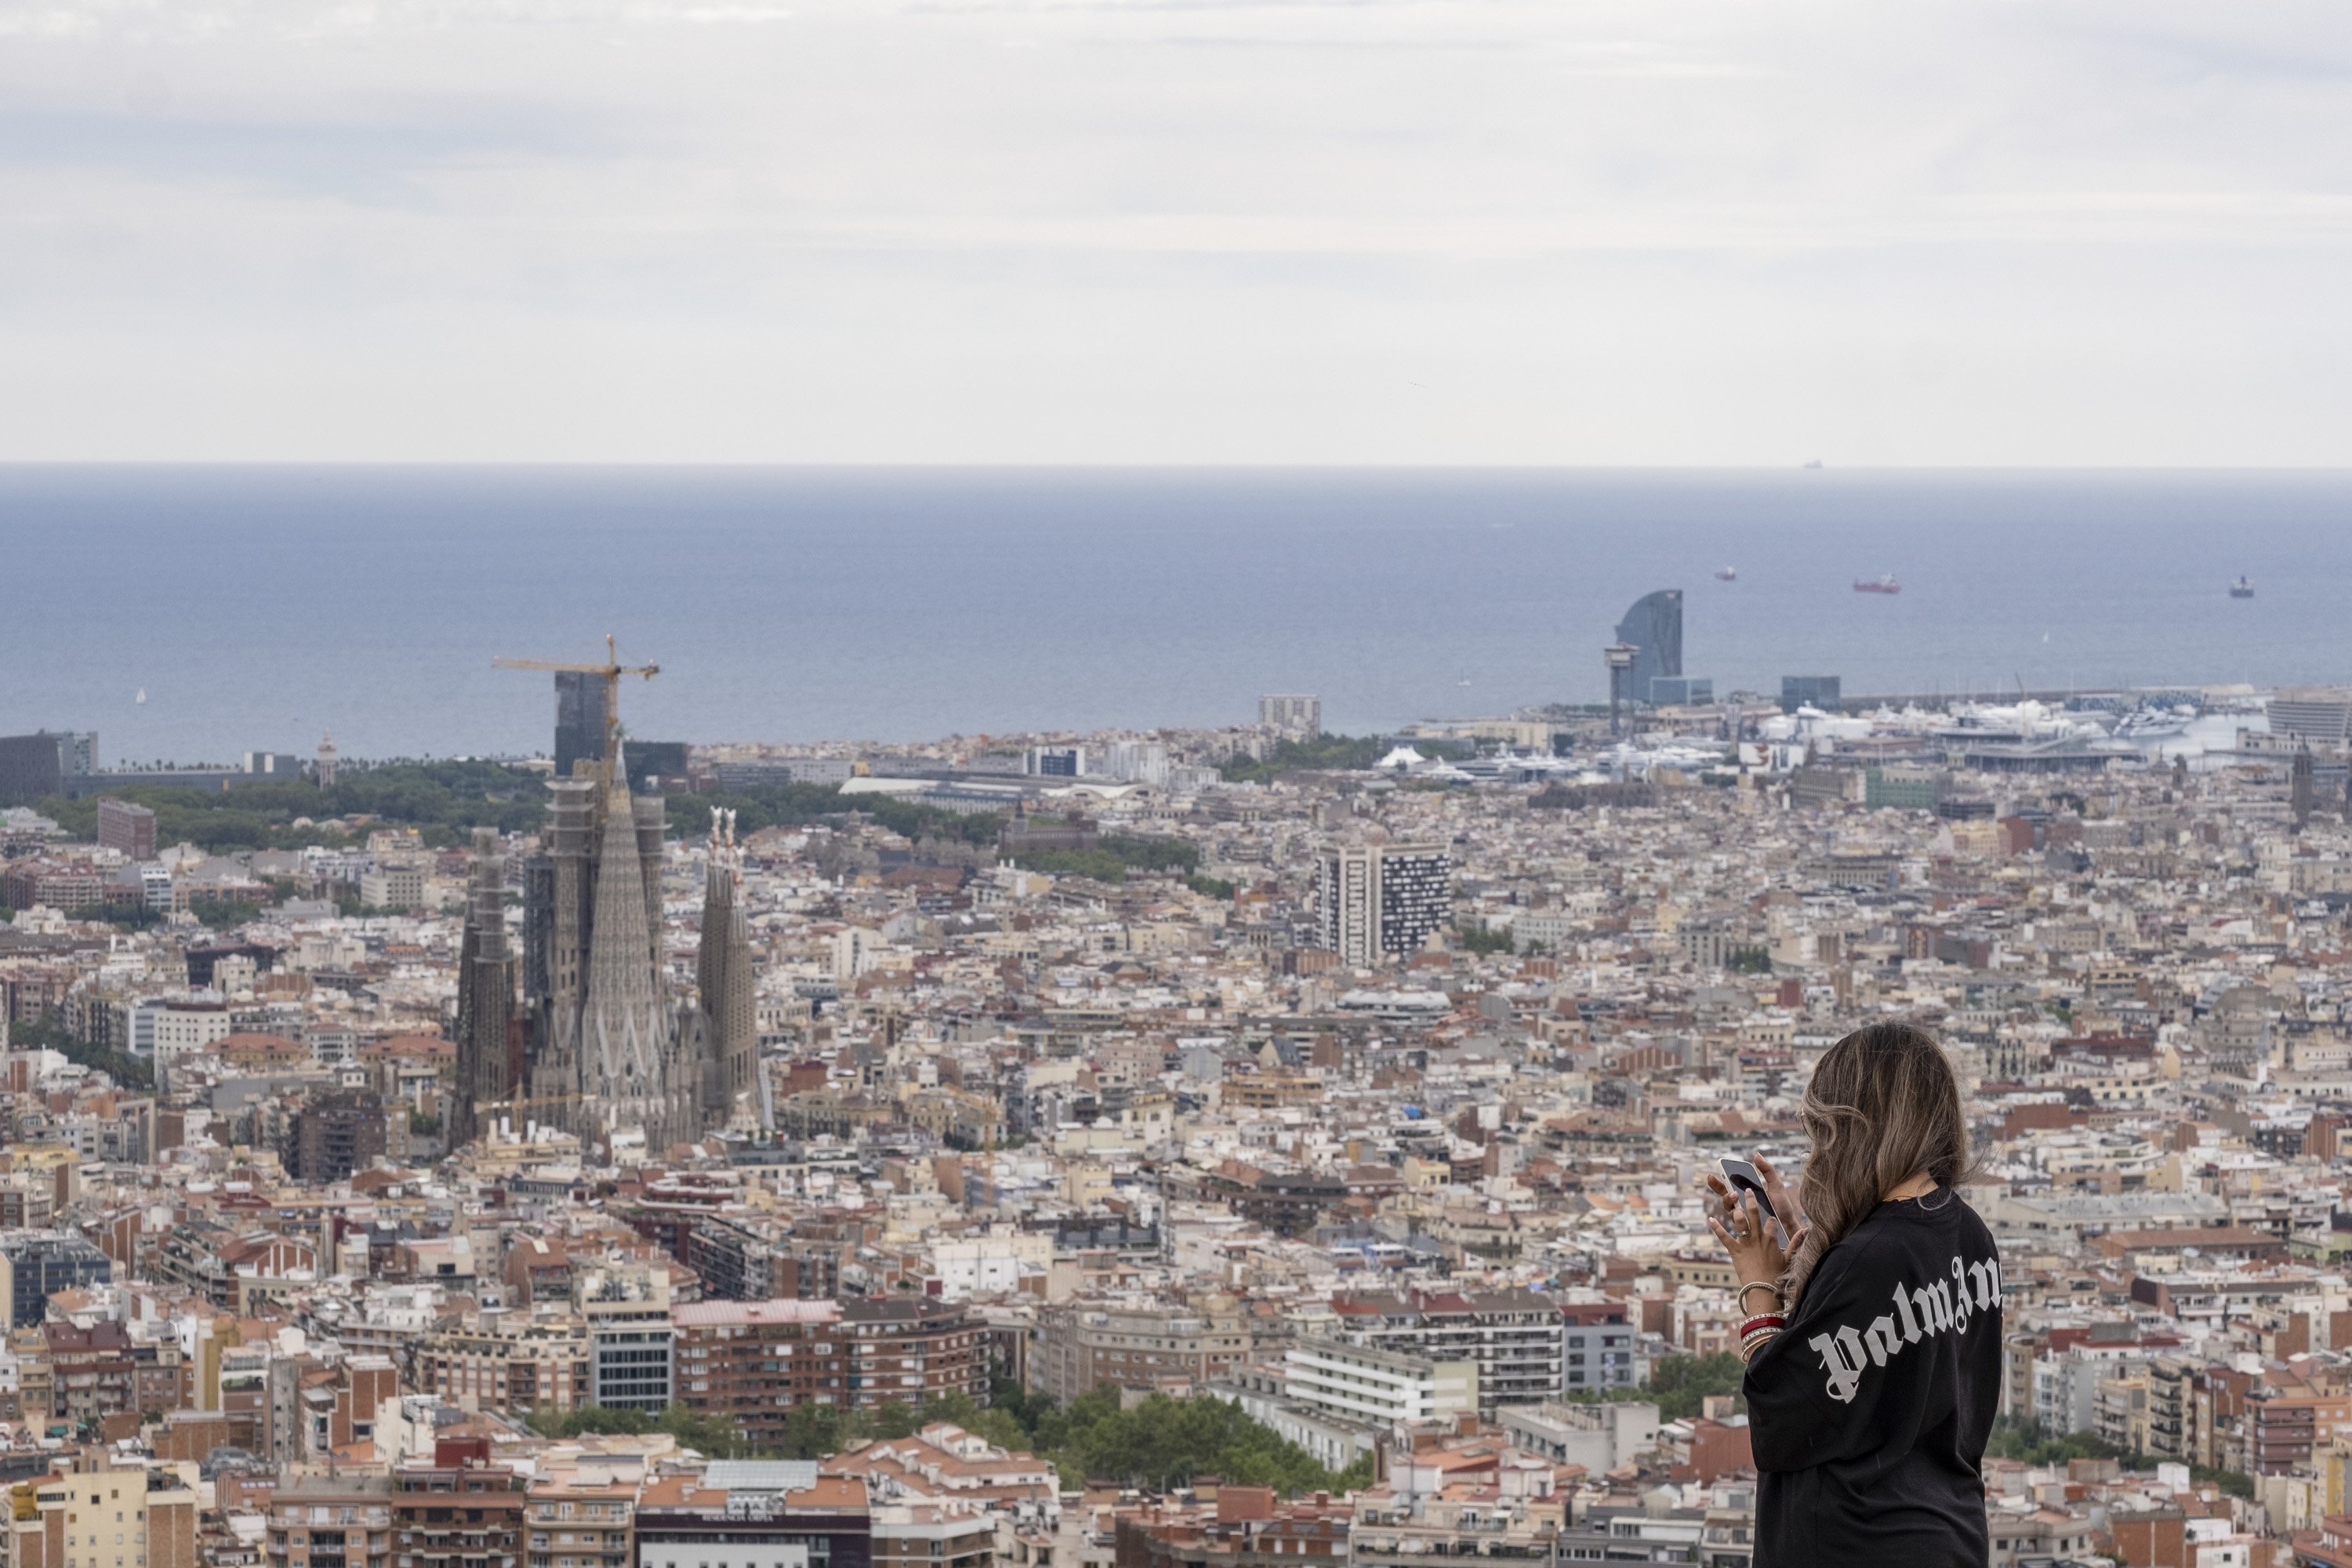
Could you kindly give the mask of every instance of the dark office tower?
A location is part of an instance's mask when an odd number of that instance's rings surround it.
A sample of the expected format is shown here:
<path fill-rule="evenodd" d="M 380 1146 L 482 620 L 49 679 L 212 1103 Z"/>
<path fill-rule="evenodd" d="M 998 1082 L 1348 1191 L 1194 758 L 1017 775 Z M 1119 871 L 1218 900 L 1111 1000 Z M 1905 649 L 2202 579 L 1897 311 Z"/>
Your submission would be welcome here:
<path fill-rule="evenodd" d="M 499 1113 L 494 1105 L 516 1095 L 510 1041 L 517 1015 L 516 989 L 517 963 L 507 938 L 505 917 L 504 858 L 496 828 L 475 829 L 468 903 L 461 941 L 458 1003 L 455 1026 L 457 1089 L 450 1121 L 452 1148 L 474 1140 Z"/>
<path fill-rule="evenodd" d="M 1842 705 L 1842 678 L 1836 675 L 1783 676 L 1780 700 L 1782 712 L 1792 714 L 1800 708 L 1809 706 L 1826 711 L 1835 711 Z"/>
<path fill-rule="evenodd" d="M 714 810 L 697 970 L 698 1000 L 692 1026 L 703 1086 L 702 1121 L 707 1126 L 738 1125 L 748 1129 L 759 1125 L 757 1032 L 753 963 L 740 897 L 740 854 L 736 843 L 734 812 Z"/>
<path fill-rule="evenodd" d="M 626 761 L 633 779 L 639 782 L 683 776 L 687 773 L 688 745 L 682 742 L 660 742 L 634 739 L 626 746 Z"/>
<path fill-rule="evenodd" d="M 2315 786 L 2313 761 L 2307 747 L 2298 746 L 2293 760 L 2291 776 L 2291 806 L 2294 826 L 2298 831 L 2307 824 L 2315 805 Z"/>
<path fill-rule="evenodd" d="M 559 671 L 554 675 L 557 706 L 554 755 L 556 776 L 572 777 L 577 763 L 603 759 L 607 716 L 605 711 L 607 690 L 604 679 L 599 674 L 567 671 Z"/>
<path fill-rule="evenodd" d="M 1654 701 L 1650 686 L 1654 679 L 1681 677 L 1683 636 L 1682 591 L 1659 589 L 1636 601 L 1616 628 L 1616 641 L 1637 650 L 1623 689 L 1637 702 Z"/>
<path fill-rule="evenodd" d="M 95 771 L 96 733 L 40 731 L 27 735 L 0 737 L 0 806 L 26 804 L 50 795 L 80 793 L 68 784 Z"/>

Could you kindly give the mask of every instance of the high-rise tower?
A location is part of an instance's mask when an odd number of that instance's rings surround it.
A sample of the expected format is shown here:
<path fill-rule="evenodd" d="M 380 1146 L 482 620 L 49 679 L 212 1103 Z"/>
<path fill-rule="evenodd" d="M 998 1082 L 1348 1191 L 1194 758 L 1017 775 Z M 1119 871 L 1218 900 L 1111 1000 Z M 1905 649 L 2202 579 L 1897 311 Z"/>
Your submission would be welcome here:
<path fill-rule="evenodd" d="M 1636 601 L 1615 629 L 1616 642 L 1636 649 L 1625 683 L 1625 694 L 1633 702 L 1653 702 L 1652 682 L 1656 679 L 1680 677 L 1683 672 L 1683 595 L 1677 590 L 1657 590 Z"/>
<path fill-rule="evenodd" d="M 554 675 L 557 712 L 554 739 L 555 773 L 558 777 L 587 776 L 597 771 L 593 765 L 604 757 L 607 723 L 606 705 L 610 696 L 607 683 L 593 672 L 584 670 L 558 670 Z"/>
<path fill-rule="evenodd" d="M 457 1080 L 449 1122 L 452 1147 L 471 1141 L 482 1132 L 484 1108 L 514 1096 L 517 1067 L 517 966 L 507 938 L 505 917 L 504 857 L 498 830 L 481 826 L 474 831 L 467 909 L 461 942 L 456 1026 Z"/>
<path fill-rule="evenodd" d="M 1451 856 L 1441 845 L 1430 844 L 1326 849 L 1318 860 L 1318 901 L 1321 944 L 1339 954 L 1342 963 L 1363 968 L 1419 951 L 1427 936 L 1444 929 L 1451 918 Z"/>
<path fill-rule="evenodd" d="M 758 1045 L 753 961 L 740 899 L 741 858 L 735 837 L 735 813 L 714 809 L 698 963 L 698 1000 L 692 1028 L 703 1079 L 701 1110 L 704 1124 L 748 1129 L 758 1126 Z"/>

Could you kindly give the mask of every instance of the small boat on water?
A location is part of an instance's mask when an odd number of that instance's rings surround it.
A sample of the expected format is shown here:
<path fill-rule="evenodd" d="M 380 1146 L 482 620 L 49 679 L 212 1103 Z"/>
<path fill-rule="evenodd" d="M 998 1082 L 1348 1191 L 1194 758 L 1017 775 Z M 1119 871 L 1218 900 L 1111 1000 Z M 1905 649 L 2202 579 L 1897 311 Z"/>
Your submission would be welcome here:
<path fill-rule="evenodd" d="M 2185 734 L 2196 716 L 2195 710 L 2185 707 L 2142 707 L 2124 715 L 2114 732 L 2114 738 L 2120 740 L 2161 740 Z"/>
<path fill-rule="evenodd" d="M 1726 582 L 1732 582 L 1737 580 L 1738 574 L 1735 566 L 1726 565 L 1717 569 L 1714 574 L 1717 580 Z"/>
<path fill-rule="evenodd" d="M 1853 583 L 1853 590 L 1857 593 L 1897 595 L 1902 591 L 1901 585 L 1894 574 L 1888 574 L 1874 581 L 1857 580 Z"/>
<path fill-rule="evenodd" d="M 2242 574 L 2233 582 L 2229 590 L 2230 596 L 2233 598 L 2249 599 L 2254 596 L 2254 588 L 2250 579 Z"/>

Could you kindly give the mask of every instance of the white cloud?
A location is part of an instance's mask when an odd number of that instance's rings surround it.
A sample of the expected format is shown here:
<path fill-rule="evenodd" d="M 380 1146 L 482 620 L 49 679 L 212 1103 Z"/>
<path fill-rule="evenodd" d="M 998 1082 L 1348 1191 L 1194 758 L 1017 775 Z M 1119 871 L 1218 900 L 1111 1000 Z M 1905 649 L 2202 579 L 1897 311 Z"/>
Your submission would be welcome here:
<path fill-rule="evenodd" d="M 314 5 L 0 3 L 0 457 L 1175 461 L 2341 463 L 2347 313 L 2335 285 L 2352 226 L 2351 23 L 2319 5 L 1591 4 L 1176 0 L 924 0 L 919 4 L 499 0 Z"/>

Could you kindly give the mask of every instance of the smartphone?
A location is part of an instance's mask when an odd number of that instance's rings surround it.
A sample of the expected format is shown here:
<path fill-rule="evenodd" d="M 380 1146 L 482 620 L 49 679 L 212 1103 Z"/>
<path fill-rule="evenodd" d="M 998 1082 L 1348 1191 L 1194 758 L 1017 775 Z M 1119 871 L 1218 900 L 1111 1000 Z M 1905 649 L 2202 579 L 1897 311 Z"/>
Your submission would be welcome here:
<path fill-rule="evenodd" d="M 1753 1194 L 1763 1215 L 1769 1220 L 1778 1218 L 1766 1190 L 1760 1173 L 1750 1161 L 1731 1156 L 1721 1156 L 1717 1162 L 1720 1174 L 1736 1194 L 1745 1193 Z"/>

